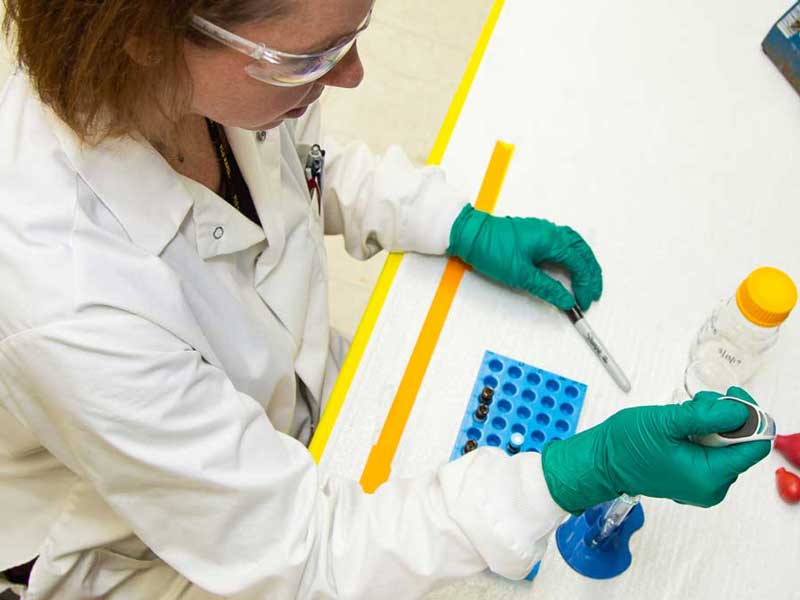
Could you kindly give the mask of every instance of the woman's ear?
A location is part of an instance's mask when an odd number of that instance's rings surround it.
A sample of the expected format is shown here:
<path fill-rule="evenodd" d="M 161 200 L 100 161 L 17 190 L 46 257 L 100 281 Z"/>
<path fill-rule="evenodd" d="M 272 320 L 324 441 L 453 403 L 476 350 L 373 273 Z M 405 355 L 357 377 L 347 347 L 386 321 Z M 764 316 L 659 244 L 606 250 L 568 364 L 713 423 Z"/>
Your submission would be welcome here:
<path fill-rule="evenodd" d="M 154 51 L 150 49 L 149 45 L 145 40 L 138 36 L 130 36 L 123 45 L 126 52 L 135 63 L 144 67 L 154 66 L 161 62 L 162 58 Z"/>

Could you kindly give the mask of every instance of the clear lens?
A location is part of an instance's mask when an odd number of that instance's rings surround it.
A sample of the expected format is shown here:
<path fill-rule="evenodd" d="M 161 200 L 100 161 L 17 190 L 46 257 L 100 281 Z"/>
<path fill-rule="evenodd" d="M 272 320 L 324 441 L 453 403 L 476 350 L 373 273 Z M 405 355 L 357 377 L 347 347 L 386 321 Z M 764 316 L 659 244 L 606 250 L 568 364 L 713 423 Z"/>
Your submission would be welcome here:
<path fill-rule="evenodd" d="M 372 15 L 371 9 L 360 26 L 348 41 L 318 54 L 292 54 L 269 48 L 264 44 L 258 44 L 237 35 L 197 15 L 192 15 L 192 27 L 204 35 L 252 58 L 256 61 L 245 67 L 245 71 L 253 78 L 268 84 L 289 87 L 304 85 L 316 80 L 328 73 L 347 55 L 358 37 L 369 25 Z"/>
<path fill-rule="evenodd" d="M 192 15 L 192 27 L 207 36 L 235 50 L 254 58 L 255 62 L 245 67 L 246 72 L 252 77 L 265 83 L 285 87 L 301 86 L 312 82 L 322 77 L 333 69 L 350 51 L 359 35 L 368 27 L 373 12 L 370 10 L 361 25 L 349 40 L 322 53 L 304 55 L 292 54 L 268 48 L 265 44 L 258 44 L 237 35 L 197 15 Z"/>
<path fill-rule="evenodd" d="M 329 72 L 344 58 L 354 45 L 355 39 L 342 46 L 334 49 L 329 52 L 318 56 L 297 58 L 276 64 L 263 60 L 258 60 L 246 67 L 246 71 L 251 77 L 268 84 L 286 87 L 300 86 L 318 80 Z"/>

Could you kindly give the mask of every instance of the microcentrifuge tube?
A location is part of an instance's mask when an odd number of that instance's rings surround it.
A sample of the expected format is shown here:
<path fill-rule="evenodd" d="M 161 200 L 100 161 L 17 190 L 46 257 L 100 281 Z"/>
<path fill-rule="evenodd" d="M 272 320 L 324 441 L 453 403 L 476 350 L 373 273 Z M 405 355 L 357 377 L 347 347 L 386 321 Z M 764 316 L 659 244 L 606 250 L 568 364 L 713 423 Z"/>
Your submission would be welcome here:
<path fill-rule="evenodd" d="M 509 453 L 514 454 L 519 452 L 524 441 L 524 436 L 520 433 L 513 433 L 507 446 Z"/>
<path fill-rule="evenodd" d="M 474 440 L 468 440 L 465 444 L 462 450 L 462 454 L 466 454 L 478 448 L 478 443 Z"/>
<path fill-rule="evenodd" d="M 599 532 L 592 541 L 590 545 L 595 546 L 599 544 L 609 537 L 613 532 L 617 530 L 627 517 L 630 512 L 640 501 L 639 496 L 632 497 L 626 494 L 622 494 L 621 496 L 615 499 L 601 519 L 602 524 Z"/>
<path fill-rule="evenodd" d="M 486 386 L 482 391 L 479 398 L 479 403 L 489 405 L 492 403 L 493 399 L 494 392 L 493 388 Z"/>

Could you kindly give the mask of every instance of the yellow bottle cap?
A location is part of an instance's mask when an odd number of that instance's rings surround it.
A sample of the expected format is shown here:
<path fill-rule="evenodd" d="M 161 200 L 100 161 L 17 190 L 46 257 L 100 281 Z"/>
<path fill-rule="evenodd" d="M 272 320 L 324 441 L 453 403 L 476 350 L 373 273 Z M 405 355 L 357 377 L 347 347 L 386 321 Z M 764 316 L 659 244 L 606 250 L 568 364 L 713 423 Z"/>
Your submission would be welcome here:
<path fill-rule="evenodd" d="M 751 322 L 762 327 L 776 327 L 783 323 L 788 317 L 798 300 L 798 290 L 791 278 L 781 270 L 771 267 L 763 267 L 753 271 L 741 284 L 736 293 L 737 304 L 742 314 Z"/>

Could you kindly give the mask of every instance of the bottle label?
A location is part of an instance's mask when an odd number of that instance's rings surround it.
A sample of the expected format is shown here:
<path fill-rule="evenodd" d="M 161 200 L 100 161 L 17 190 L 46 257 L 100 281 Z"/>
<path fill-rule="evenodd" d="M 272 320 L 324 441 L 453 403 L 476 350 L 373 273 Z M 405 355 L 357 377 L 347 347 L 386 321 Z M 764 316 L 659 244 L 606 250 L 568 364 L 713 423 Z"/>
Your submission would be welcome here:
<path fill-rule="evenodd" d="M 734 373 L 739 383 L 743 383 L 752 375 L 756 362 L 750 354 L 723 336 L 713 324 L 713 320 L 709 320 L 700 331 L 693 356 L 694 359 L 718 359 L 730 367 Z"/>
<path fill-rule="evenodd" d="M 777 340 L 777 327 L 773 330 L 760 328 L 748 323 L 739 311 L 734 299 L 730 299 L 715 310 L 700 330 L 691 353 L 692 359 L 714 359 L 729 367 L 741 384 L 747 381 L 761 365 L 767 352 Z"/>
<path fill-rule="evenodd" d="M 744 361 L 740 358 L 729 349 L 722 345 L 718 345 L 716 349 L 718 354 L 720 358 L 727 362 L 734 367 L 741 367 Z"/>

